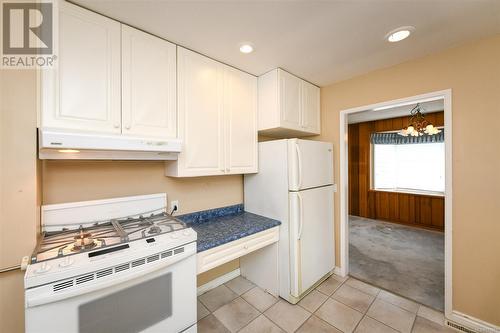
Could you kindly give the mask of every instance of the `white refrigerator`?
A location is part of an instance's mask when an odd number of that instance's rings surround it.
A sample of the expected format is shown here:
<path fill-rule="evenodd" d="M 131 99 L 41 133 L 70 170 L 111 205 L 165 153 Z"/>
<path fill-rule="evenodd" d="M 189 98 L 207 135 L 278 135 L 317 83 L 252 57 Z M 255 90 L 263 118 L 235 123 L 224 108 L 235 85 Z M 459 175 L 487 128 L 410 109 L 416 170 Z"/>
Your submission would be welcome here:
<path fill-rule="evenodd" d="M 259 143 L 259 173 L 244 176 L 244 202 L 246 211 L 261 215 L 281 221 L 278 249 L 278 295 L 291 303 L 295 304 L 313 288 L 332 273 L 335 266 L 333 204 L 333 195 L 335 188 L 333 174 L 333 147 L 332 143 L 297 139 L 285 139 Z"/>

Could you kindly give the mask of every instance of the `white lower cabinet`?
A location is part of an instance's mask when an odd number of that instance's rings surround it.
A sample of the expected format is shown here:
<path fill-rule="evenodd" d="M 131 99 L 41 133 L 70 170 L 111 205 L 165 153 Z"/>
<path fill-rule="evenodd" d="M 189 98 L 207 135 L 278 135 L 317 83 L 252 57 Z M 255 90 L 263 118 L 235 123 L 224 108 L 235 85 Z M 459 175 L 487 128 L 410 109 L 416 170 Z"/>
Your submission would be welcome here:
<path fill-rule="evenodd" d="M 166 163 L 166 175 L 177 177 L 190 177 L 250 173 L 257 171 L 257 78 L 251 75 L 235 69 L 204 56 L 178 46 L 177 56 L 178 62 L 178 136 L 184 142 L 183 150 L 176 161 Z"/>

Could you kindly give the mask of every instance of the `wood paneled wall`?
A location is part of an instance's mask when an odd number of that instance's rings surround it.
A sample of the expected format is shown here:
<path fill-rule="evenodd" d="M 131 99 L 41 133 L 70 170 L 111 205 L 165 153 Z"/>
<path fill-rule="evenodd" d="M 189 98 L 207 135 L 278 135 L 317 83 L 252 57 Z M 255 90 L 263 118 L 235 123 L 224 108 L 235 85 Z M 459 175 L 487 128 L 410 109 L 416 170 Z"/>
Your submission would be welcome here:
<path fill-rule="evenodd" d="M 399 117 L 397 118 L 387 119 L 354 124 L 350 124 L 348 133 L 349 151 L 349 213 L 352 215 L 388 221 L 403 224 L 439 230 L 444 230 L 444 197 L 431 195 L 402 193 L 386 191 L 371 190 L 371 154 L 370 135 L 374 132 L 391 131 L 400 129 L 407 125 L 408 117 Z M 444 126 L 444 112 L 435 112 L 437 113 L 426 114 L 426 118 L 436 126 Z"/>

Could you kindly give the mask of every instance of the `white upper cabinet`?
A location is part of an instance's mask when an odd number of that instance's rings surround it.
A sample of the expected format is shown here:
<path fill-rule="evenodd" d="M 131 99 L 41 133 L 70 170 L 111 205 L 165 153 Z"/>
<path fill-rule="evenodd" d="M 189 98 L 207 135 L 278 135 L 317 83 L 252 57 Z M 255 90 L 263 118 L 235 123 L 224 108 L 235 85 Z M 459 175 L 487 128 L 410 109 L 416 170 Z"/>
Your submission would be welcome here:
<path fill-rule="evenodd" d="M 316 86 L 306 81 L 302 81 L 302 94 L 301 92 L 302 100 L 302 125 L 303 130 L 310 133 L 319 134 L 320 132 L 320 89 Z"/>
<path fill-rule="evenodd" d="M 279 86 L 278 90 L 279 94 L 279 102 L 281 110 L 281 126 L 287 128 L 297 130 L 301 130 L 302 109 L 301 102 L 301 98 L 302 80 L 284 71 L 278 71 Z"/>
<path fill-rule="evenodd" d="M 178 47 L 177 57 L 178 61 L 178 133 L 184 144 L 183 150 L 176 162 L 168 162 L 165 175 L 179 177 L 206 176 L 248 173 L 257 171 L 257 93 L 256 89 L 257 78 L 230 67 L 194 52 Z"/>
<path fill-rule="evenodd" d="M 184 142 L 183 151 L 179 156 L 177 161 L 167 165 L 167 175 L 183 177 L 205 175 L 222 175 L 225 171 L 224 159 L 223 112 L 223 65 L 211 59 L 178 46 L 178 130 L 179 136 Z"/>
<path fill-rule="evenodd" d="M 177 138 L 176 103 L 176 46 L 164 40 L 64 1 L 60 2 L 58 53 L 58 65 L 55 69 L 42 71 L 42 105 L 41 124 L 43 128 L 59 129 L 67 131 L 90 132 L 104 134 L 120 134 L 129 136 L 168 139 Z"/>
<path fill-rule="evenodd" d="M 260 133 L 264 135 L 279 137 L 296 136 L 303 136 L 320 134 L 320 88 L 283 70 L 278 68 L 263 75 L 258 78 L 258 104 L 259 119 L 258 128 Z"/>
<path fill-rule="evenodd" d="M 125 135 L 162 138 L 175 138 L 177 134 L 176 111 L 176 46 L 164 40 L 128 26 L 122 25 L 122 118 L 123 124 L 121 132 Z"/>
<path fill-rule="evenodd" d="M 252 173 L 257 171 L 257 78 L 251 75 L 186 49 L 177 46 L 162 39 L 67 2 L 61 0 L 58 24 L 59 36 L 55 43 L 58 65 L 55 69 L 42 70 L 41 111 L 41 149 L 47 158 L 57 158 L 50 149 L 73 148 L 101 152 L 101 158 L 117 156 L 105 151 L 139 151 L 169 153 L 178 153 L 182 141 L 182 153 L 178 155 L 159 154 L 147 157 L 153 159 L 179 159 L 167 165 L 166 174 L 170 176 L 186 177 Z M 299 97 L 296 102 L 286 102 L 291 110 L 285 118 L 291 123 L 301 120 L 302 107 L 298 106 Z M 301 90 L 301 83 L 292 76 L 285 83 L 291 97 Z M 89 158 L 79 154 L 73 158 Z M 121 158 L 132 157 L 125 154 Z M 134 155 L 134 159 L 142 158 Z"/>
<path fill-rule="evenodd" d="M 80 131 L 108 133 L 121 133 L 121 125 L 120 63 L 121 59 L 120 34 L 120 23 L 61 0 L 60 7 L 58 35 L 59 40 L 55 42 L 58 58 L 58 65 L 55 69 L 42 71 L 42 114 L 41 123 L 42 127 L 68 129 Z"/>
<path fill-rule="evenodd" d="M 257 79 L 256 77 L 231 67 L 225 66 L 224 85 L 224 113 L 226 121 L 225 127 L 226 141 L 225 149 L 226 155 L 226 173 L 236 174 L 253 173 L 257 172 L 258 161 L 257 158 L 258 142 L 257 127 Z"/>

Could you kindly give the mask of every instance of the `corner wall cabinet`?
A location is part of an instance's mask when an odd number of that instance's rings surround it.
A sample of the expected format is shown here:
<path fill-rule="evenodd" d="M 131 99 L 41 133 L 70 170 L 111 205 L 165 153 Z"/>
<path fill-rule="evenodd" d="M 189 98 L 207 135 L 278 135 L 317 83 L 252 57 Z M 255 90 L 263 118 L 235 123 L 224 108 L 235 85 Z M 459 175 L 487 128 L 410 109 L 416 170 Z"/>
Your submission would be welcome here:
<path fill-rule="evenodd" d="M 179 138 L 183 140 L 184 146 L 177 161 L 167 162 L 166 169 L 166 176 L 185 177 L 252 173 L 257 172 L 257 78 L 253 76 L 186 49 L 178 46 L 177 51 L 178 67 L 177 78 L 178 86 L 178 130 Z"/>
<path fill-rule="evenodd" d="M 55 44 L 58 57 L 58 64 L 56 68 L 42 71 L 42 99 L 41 127 L 74 132 L 85 132 L 159 138 L 176 138 L 176 46 L 166 41 L 65 1 L 60 1 L 58 39 Z"/>
<path fill-rule="evenodd" d="M 320 134 L 320 88 L 285 71 L 278 68 L 263 75 L 258 78 L 259 121 L 258 128 L 260 134 L 270 136 L 278 137 L 315 135 Z"/>

